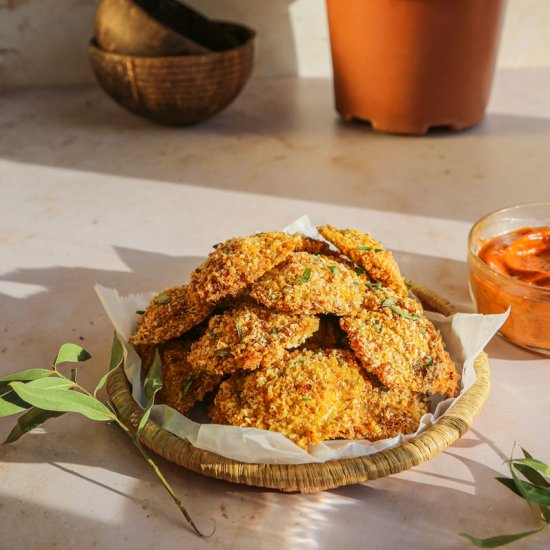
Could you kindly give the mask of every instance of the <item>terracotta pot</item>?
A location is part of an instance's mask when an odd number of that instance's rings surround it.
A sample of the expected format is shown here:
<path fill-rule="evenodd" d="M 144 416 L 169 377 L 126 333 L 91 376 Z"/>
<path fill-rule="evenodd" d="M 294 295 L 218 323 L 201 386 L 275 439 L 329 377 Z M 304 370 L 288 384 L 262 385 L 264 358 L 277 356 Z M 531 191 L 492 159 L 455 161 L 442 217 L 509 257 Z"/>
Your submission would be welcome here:
<path fill-rule="evenodd" d="M 454 130 L 461 130 L 475 125 L 483 118 L 491 87 L 505 0 L 327 0 L 327 5 L 334 74 L 336 109 L 344 120 L 360 119 L 370 121 L 375 129 L 388 132 L 410 134 L 425 134 L 430 127 L 447 126 Z"/>

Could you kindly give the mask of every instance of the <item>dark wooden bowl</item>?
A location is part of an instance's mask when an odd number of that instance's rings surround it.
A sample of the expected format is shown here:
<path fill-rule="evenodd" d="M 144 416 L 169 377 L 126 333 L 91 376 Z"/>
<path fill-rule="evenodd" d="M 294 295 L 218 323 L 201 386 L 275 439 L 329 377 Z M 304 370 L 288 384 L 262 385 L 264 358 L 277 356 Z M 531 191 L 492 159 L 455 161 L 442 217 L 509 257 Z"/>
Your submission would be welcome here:
<path fill-rule="evenodd" d="M 229 105 L 243 88 L 251 73 L 253 62 L 255 32 L 244 26 L 231 23 L 219 23 L 240 45 L 229 50 L 190 55 L 159 57 L 145 57 L 116 54 L 100 49 L 94 39 L 90 44 L 89 51 L 92 66 L 99 84 L 119 105 L 136 114 L 164 124 L 185 125 L 202 121 L 214 115 Z"/>
<path fill-rule="evenodd" d="M 94 35 L 98 47 L 105 51 L 127 55 L 148 56 L 161 56 L 204 53 L 210 51 L 222 51 L 238 46 L 231 33 L 227 33 L 222 26 L 177 0 L 100 0 L 95 14 Z"/>

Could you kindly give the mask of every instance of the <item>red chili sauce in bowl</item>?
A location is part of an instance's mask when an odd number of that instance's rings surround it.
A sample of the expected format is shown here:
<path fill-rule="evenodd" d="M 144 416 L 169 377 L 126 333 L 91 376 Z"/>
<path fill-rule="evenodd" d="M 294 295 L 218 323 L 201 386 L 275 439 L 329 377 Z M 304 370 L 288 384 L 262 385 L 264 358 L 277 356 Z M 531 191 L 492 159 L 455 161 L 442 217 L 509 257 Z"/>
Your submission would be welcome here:
<path fill-rule="evenodd" d="M 479 246 L 476 251 L 471 246 L 468 260 L 471 292 L 479 312 L 488 314 L 505 312 L 510 306 L 511 310 L 508 319 L 499 332 L 514 343 L 542 353 L 550 353 L 550 226 L 533 227 L 529 226 L 491 237 L 478 240 Z"/>
<path fill-rule="evenodd" d="M 492 238 L 483 245 L 478 253 L 478 257 L 494 271 L 536 286 L 550 288 L 550 227 L 539 227 L 535 228 L 527 227 Z"/>

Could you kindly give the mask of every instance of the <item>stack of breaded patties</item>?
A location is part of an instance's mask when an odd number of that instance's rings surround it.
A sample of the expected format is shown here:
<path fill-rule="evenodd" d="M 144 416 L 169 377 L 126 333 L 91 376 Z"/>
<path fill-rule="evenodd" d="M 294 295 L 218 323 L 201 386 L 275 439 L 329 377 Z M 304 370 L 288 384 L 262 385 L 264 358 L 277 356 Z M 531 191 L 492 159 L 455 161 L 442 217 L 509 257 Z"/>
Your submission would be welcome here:
<path fill-rule="evenodd" d="M 278 431 L 303 448 L 331 439 L 381 439 L 415 431 L 423 414 L 427 413 L 429 394 L 457 395 L 460 378 L 437 330 L 424 315 L 421 304 L 410 296 L 393 255 L 369 234 L 325 226 L 318 228 L 325 240 L 273 232 L 232 239 L 216 246 L 205 262 L 192 273 L 189 285 L 168 289 L 154 298 L 139 320 L 136 331 L 130 340 L 142 358 L 143 368 L 148 370 L 157 347 L 162 361 L 163 382 L 162 401 L 184 414 L 207 395 L 214 396 L 209 409 L 212 422 Z"/>

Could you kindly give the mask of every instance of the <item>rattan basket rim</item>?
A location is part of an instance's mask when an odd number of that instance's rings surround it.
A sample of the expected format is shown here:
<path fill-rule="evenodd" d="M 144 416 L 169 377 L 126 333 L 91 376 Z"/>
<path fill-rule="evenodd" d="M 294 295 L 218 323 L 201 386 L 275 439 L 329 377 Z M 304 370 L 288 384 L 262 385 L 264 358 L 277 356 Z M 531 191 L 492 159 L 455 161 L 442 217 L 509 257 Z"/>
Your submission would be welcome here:
<path fill-rule="evenodd" d="M 142 444 L 167 459 L 186 468 L 204 475 L 237 483 L 292 492 L 312 493 L 341 486 L 359 483 L 398 473 L 431 459 L 462 436 L 469 428 L 483 406 L 490 389 L 490 374 L 487 354 L 481 352 L 474 363 L 477 380 L 463 395 L 459 401 L 433 425 L 408 442 L 397 447 L 368 456 L 331 461 L 323 463 L 295 464 L 250 464 L 226 458 L 211 452 L 193 447 L 188 441 L 180 439 L 151 421 L 147 422 L 141 436 Z M 109 379 L 107 390 L 113 404 L 121 419 L 134 434 L 142 415 L 142 410 L 132 398 L 130 386 L 122 369 L 117 369 Z M 449 302 L 423 285 L 410 281 L 412 290 L 427 309 L 447 315 L 456 314 L 456 308 Z"/>

